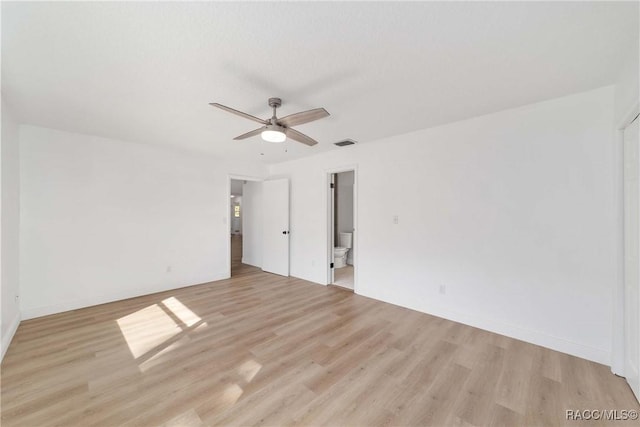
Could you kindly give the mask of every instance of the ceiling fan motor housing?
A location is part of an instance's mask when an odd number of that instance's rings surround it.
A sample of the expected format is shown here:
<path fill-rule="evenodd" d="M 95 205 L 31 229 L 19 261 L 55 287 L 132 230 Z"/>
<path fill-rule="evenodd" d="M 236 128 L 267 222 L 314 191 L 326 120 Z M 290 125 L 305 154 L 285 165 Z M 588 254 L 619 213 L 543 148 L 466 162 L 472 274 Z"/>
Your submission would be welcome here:
<path fill-rule="evenodd" d="M 269 98 L 268 103 L 269 106 L 273 108 L 278 108 L 281 106 L 282 102 L 283 101 L 279 98 Z"/>

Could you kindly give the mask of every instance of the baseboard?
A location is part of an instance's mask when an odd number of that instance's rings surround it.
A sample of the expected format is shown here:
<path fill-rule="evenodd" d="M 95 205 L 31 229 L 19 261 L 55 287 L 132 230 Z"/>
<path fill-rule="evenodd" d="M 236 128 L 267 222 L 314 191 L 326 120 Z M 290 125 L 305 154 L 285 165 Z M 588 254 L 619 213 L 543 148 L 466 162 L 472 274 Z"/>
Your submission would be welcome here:
<path fill-rule="evenodd" d="M 173 285 L 143 289 L 132 292 L 120 292 L 82 298 L 45 306 L 26 308 L 22 311 L 22 319 L 25 320 L 64 312 L 128 299 L 182 288 L 224 279 L 227 278 L 223 273 L 219 275 L 202 280 L 192 284 L 186 284 L 177 286 Z"/>
<path fill-rule="evenodd" d="M 7 334 L 2 336 L 1 348 L 0 363 L 3 359 L 18 328 L 21 320 L 21 316 L 19 311 L 14 317 L 10 324 L 9 328 L 7 330 Z"/>
<path fill-rule="evenodd" d="M 357 294 L 424 313 L 492 332 L 561 352 L 609 366 L 611 362 L 611 352 L 592 347 L 540 332 L 526 329 L 494 319 L 485 318 L 438 307 L 420 307 L 416 304 L 380 298 L 374 294 L 358 291 Z"/>

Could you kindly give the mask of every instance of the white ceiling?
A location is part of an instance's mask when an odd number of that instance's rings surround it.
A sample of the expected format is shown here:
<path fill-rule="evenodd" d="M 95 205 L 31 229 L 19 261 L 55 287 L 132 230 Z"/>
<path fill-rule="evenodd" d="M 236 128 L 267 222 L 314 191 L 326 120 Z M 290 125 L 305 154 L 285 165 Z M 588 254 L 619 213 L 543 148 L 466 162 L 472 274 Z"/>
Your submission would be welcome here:
<path fill-rule="evenodd" d="M 331 143 L 350 137 L 361 143 L 607 85 L 614 82 L 624 56 L 638 40 L 638 3 L 582 2 L 317 3 L 2 3 L 2 96 L 23 123 L 145 143 L 175 146 L 231 157 L 261 159 L 270 163 L 338 148 Z M 255 128 L 257 124 L 210 107 L 208 102 L 219 102 L 264 118 L 271 116 L 266 98 L 276 96 L 284 100 L 278 115 L 324 106 L 332 116 L 297 128 L 321 142 L 312 148 L 291 141 L 283 145 L 264 143 L 257 137 L 239 143 L 231 138 Z"/>

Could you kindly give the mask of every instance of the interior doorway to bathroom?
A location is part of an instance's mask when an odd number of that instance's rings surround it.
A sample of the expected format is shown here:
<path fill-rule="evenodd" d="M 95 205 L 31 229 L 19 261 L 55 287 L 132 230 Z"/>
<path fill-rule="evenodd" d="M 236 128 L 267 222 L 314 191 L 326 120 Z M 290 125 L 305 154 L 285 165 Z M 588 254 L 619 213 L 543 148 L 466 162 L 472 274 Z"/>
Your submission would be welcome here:
<path fill-rule="evenodd" d="M 357 256 L 356 245 L 355 224 L 356 214 L 356 170 L 337 171 L 329 173 L 329 250 L 329 278 L 328 283 L 353 290 L 355 286 L 356 267 L 355 262 Z"/>

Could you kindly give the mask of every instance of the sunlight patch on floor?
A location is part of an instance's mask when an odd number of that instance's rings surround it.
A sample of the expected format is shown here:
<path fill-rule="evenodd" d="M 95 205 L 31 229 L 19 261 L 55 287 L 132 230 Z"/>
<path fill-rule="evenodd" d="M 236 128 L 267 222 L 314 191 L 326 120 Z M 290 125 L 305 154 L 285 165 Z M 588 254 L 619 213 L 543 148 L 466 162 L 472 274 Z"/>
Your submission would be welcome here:
<path fill-rule="evenodd" d="M 242 394 L 243 392 L 242 388 L 236 384 L 231 384 L 225 388 L 222 398 L 223 402 L 226 404 L 232 405 L 235 404 Z"/>
<path fill-rule="evenodd" d="M 251 381 L 259 371 L 263 365 L 253 360 L 248 360 L 240 366 L 237 370 L 238 373 L 247 383 Z"/>
<path fill-rule="evenodd" d="M 194 409 L 190 409 L 190 410 L 178 416 L 164 424 L 163 423 L 163 427 L 199 427 L 204 426 L 202 421 Z"/>
<path fill-rule="evenodd" d="M 161 308 L 156 304 L 150 306 L 118 319 L 117 322 L 121 331 L 134 358 L 138 358 L 176 335 L 182 331 L 178 324 Z"/>
<path fill-rule="evenodd" d="M 162 304 L 167 308 L 178 318 L 187 326 L 190 327 L 197 323 L 201 321 L 202 319 L 194 313 L 183 304 L 179 300 L 174 297 L 170 297 L 162 301 Z"/>

